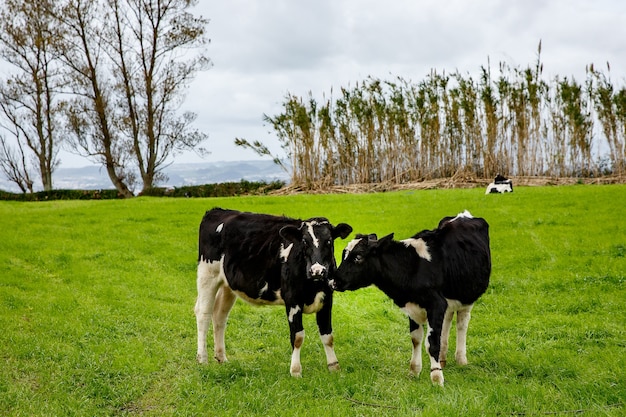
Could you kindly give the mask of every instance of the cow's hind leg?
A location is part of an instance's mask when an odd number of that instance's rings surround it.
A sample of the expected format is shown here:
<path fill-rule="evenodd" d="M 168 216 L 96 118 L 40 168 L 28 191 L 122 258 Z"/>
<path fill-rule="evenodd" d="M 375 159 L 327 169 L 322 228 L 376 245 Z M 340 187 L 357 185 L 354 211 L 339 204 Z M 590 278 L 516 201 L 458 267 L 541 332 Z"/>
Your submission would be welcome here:
<path fill-rule="evenodd" d="M 468 363 L 466 351 L 466 341 L 468 328 L 471 316 L 471 312 L 473 305 L 464 306 L 458 310 L 457 315 L 457 339 L 456 346 L 455 357 L 457 364 L 462 365 L 467 365 Z"/>
<path fill-rule="evenodd" d="M 446 362 L 447 354 L 449 343 L 449 337 L 451 328 L 451 324 L 453 319 L 454 314 L 454 310 L 451 308 L 449 306 L 445 313 L 442 327 L 441 336 L 441 347 L 439 357 L 440 363 L 442 368 L 446 367 Z"/>
<path fill-rule="evenodd" d="M 214 356 L 217 361 L 221 363 L 226 362 L 227 358 L 225 352 L 225 332 L 228 316 L 236 300 L 237 296 L 228 285 L 223 285 L 217 293 L 212 317 L 214 338 Z"/>
<path fill-rule="evenodd" d="M 410 329 L 410 333 L 413 347 L 411 360 L 410 363 L 410 369 L 411 373 L 415 376 L 419 375 L 422 369 L 422 363 L 421 350 L 423 339 L 424 333 L 424 329 L 423 325 L 416 323 L 413 319 L 409 318 Z"/>
<path fill-rule="evenodd" d="M 327 296 L 324 305 L 320 311 L 316 313 L 316 319 L 320 335 L 324 348 L 327 360 L 327 366 L 330 371 L 335 371 L 340 369 L 338 360 L 334 350 L 334 340 L 332 332 L 332 294 Z"/>
<path fill-rule="evenodd" d="M 197 288 L 198 294 L 194 310 L 196 316 L 197 326 L 197 360 L 201 363 L 208 363 L 208 354 L 206 346 L 206 339 L 209 326 L 215 301 L 216 294 L 222 282 L 220 278 L 221 264 L 220 260 L 211 262 L 201 259 L 198 264 L 197 273 Z"/>
<path fill-rule="evenodd" d="M 444 378 L 441 365 L 439 361 L 439 357 L 441 349 L 441 332 L 447 304 L 444 298 L 435 296 L 433 299 L 432 305 L 427 309 L 428 325 L 428 335 L 426 339 L 426 346 L 429 354 L 431 365 L 431 380 L 433 384 L 443 386 L 444 384 Z"/>

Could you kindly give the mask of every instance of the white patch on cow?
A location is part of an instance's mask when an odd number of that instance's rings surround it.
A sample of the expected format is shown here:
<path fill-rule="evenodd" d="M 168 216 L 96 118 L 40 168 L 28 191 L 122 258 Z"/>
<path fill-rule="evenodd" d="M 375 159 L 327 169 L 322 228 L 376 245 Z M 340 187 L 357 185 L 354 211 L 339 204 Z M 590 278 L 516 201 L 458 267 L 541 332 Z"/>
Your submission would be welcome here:
<path fill-rule="evenodd" d="M 449 299 L 446 298 L 447 304 L 448 304 L 447 311 L 455 312 L 459 310 L 463 305 L 459 300 Z"/>
<path fill-rule="evenodd" d="M 426 243 L 423 239 L 419 238 L 418 239 L 410 238 L 401 241 L 407 247 L 412 246 L 420 257 L 428 261 L 432 259 Z"/>
<path fill-rule="evenodd" d="M 221 223 L 221 225 L 220 223 L 216 229 L 216 232 L 219 233 L 221 233 L 222 229 L 223 231 L 224 223 Z"/>
<path fill-rule="evenodd" d="M 314 221 L 310 221 L 312 222 L 307 222 L 305 223 L 307 228 L 307 230 L 310 235 L 312 239 L 313 244 L 317 249 L 319 246 L 319 240 L 315 234 L 314 231 L 314 225 L 317 225 L 318 223 Z"/>
<path fill-rule="evenodd" d="M 263 286 L 259 292 L 259 297 L 263 297 L 261 296 L 267 291 L 269 287 L 269 283 L 267 281 L 264 286 Z"/>
<path fill-rule="evenodd" d="M 303 311 L 305 314 L 309 314 L 318 312 L 323 306 L 324 302 L 325 294 L 324 292 L 318 292 L 315 297 L 313 303 L 310 305 L 305 305 Z"/>
<path fill-rule="evenodd" d="M 410 370 L 413 375 L 418 376 L 422 369 L 422 363 L 421 350 L 424 334 L 424 327 L 425 326 L 421 325 L 415 330 L 410 333 L 413 347 L 412 351 L 412 355 L 410 363 Z"/>
<path fill-rule="evenodd" d="M 427 321 L 427 312 L 425 309 L 414 303 L 407 303 L 401 310 L 414 321 L 419 324 L 424 325 Z"/>
<path fill-rule="evenodd" d="M 280 258 L 283 263 L 286 262 L 289 256 L 294 244 L 292 243 L 286 247 L 285 248 L 283 244 L 281 244 L 280 253 Z"/>
<path fill-rule="evenodd" d="M 300 305 L 295 307 L 292 307 L 289 312 L 288 317 L 289 322 L 292 323 L 293 321 L 294 316 L 301 311 Z"/>
<path fill-rule="evenodd" d="M 446 361 L 450 328 L 453 315 L 457 313 L 456 326 L 457 330 L 455 358 L 458 365 L 465 365 L 468 363 L 467 358 L 466 344 L 467 334 L 473 304 L 466 305 L 457 300 L 446 299 L 448 305 L 445 316 L 443 329 L 442 327 L 440 360 Z"/>
<path fill-rule="evenodd" d="M 507 183 L 502 184 L 490 183 L 487 187 L 485 194 L 497 193 L 501 193 L 512 192 L 512 189 L 511 184 L 507 184 Z"/>
<path fill-rule="evenodd" d="M 428 352 L 431 366 L 431 370 L 430 374 L 431 382 L 435 385 L 444 386 L 444 378 L 442 370 L 441 364 L 438 357 L 437 358 L 433 357 L 430 353 L 429 340 L 433 330 L 431 326 L 428 326 L 429 330 L 425 342 L 426 348 Z"/>
<path fill-rule="evenodd" d="M 220 260 L 212 261 L 208 261 L 201 257 L 197 269 L 197 288 L 198 294 L 194 310 L 196 316 L 198 336 L 197 343 L 198 341 L 197 360 L 201 363 L 206 363 L 208 360 L 208 354 L 206 346 L 206 338 L 215 302 L 216 295 L 220 288 L 226 284 L 223 266 L 224 256 Z"/>
<path fill-rule="evenodd" d="M 461 217 L 465 218 L 469 218 L 469 219 L 473 218 L 472 214 L 467 210 L 462 211 L 464 212 L 458 214 L 456 218 L 461 218 Z"/>
<path fill-rule="evenodd" d="M 312 275 L 315 276 L 319 276 L 323 274 L 326 269 L 324 266 L 316 262 L 316 263 L 311 266 L 310 270 Z"/>
<path fill-rule="evenodd" d="M 338 361 L 336 355 L 334 351 L 334 339 L 332 334 L 328 334 L 324 335 L 321 335 L 321 339 L 324 347 L 327 360 L 327 366 L 330 371 L 335 371 L 340 369 Z"/>
<path fill-rule="evenodd" d="M 300 355 L 301 347 L 304 341 L 305 335 L 305 331 L 303 330 L 296 333 L 295 337 L 294 346 L 291 359 L 290 373 L 292 377 L 302 377 L 302 369 L 300 359 Z"/>
<path fill-rule="evenodd" d="M 355 247 L 362 239 L 363 238 L 356 238 L 358 239 L 354 239 L 348 243 L 345 249 L 345 253 L 344 260 L 347 259 L 350 253 Z"/>
<path fill-rule="evenodd" d="M 284 301 L 281 297 L 280 289 L 274 292 L 276 299 L 272 301 L 267 300 L 260 298 L 253 298 L 249 296 L 245 293 L 237 290 L 232 291 L 240 298 L 250 304 L 259 306 L 260 305 L 284 305 Z"/>
<path fill-rule="evenodd" d="M 459 213 L 456 217 L 452 219 L 447 222 L 448 223 L 452 222 L 460 218 L 465 218 L 470 219 L 474 218 L 471 213 L 467 210 L 462 211 L 464 212 Z"/>

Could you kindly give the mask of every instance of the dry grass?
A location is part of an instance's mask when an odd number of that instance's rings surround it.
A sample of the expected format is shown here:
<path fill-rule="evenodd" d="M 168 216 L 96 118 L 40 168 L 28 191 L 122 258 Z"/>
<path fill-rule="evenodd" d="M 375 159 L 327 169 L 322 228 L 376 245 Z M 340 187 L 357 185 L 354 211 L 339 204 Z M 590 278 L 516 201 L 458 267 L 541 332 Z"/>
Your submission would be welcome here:
<path fill-rule="evenodd" d="M 313 183 L 308 186 L 303 184 L 291 184 L 280 189 L 270 192 L 271 195 L 288 195 L 304 193 L 311 194 L 346 194 L 380 192 L 403 190 L 448 189 L 461 189 L 486 187 L 493 180 L 475 177 L 470 171 L 457 172 L 454 176 L 448 178 L 426 179 L 419 181 L 400 184 L 392 181 L 373 183 L 342 185 L 332 185 L 327 179 Z M 594 178 L 521 176 L 511 177 L 514 186 L 552 186 L 582 184 L 621 184 L 626 183 L 626 176 L 613 175 Z"/>

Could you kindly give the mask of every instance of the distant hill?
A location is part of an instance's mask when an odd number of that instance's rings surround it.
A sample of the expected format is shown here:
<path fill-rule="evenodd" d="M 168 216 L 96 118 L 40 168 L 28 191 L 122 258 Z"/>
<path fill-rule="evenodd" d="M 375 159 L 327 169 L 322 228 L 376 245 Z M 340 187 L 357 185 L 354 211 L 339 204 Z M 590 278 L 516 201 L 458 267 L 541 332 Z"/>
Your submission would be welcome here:
<path fill-rule="evenodd" d="M 272 161 L 266 160 L 250 160 L 248 161 L 232 161 L 197 163 L 175 163 L 163 170 L 170 179 L 159 186 L 169 186 L 178 187 L 188 185 L 196 185 L 229 182 L 237 182 L 242 180 L 253 181 L 263 181 L 268 182 L 277 181 L 289 182 L 291 176 Z M 58 168 L 53 175 L 54 189 L 110 189 L 114 188 L 103 167 L 97 166 L 87 166 L 79 168 Z M 0 181 L 0 189 L 11 192 L 20 192 L 19 188 L 13 183 L 1 176 Z M 34 190 L 41 191 L 40 186 Z"/>

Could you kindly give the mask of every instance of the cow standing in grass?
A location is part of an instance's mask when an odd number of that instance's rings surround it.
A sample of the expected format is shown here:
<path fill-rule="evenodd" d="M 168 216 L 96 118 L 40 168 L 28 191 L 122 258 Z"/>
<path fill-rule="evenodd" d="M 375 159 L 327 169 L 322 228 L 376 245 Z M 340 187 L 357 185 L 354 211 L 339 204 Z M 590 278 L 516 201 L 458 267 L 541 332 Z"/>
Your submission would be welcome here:
<path fill-rule="evenodd" d="M 449 335 L 453 314 L 457 312 L 457 333 L 456 362 L 462 365 L 467 364 L 466 349 L 466 336 L 473 303 L 487 290 L 491 268 L 488 225 L 484 219 L 473 217 L 466 211 L 455 217 L 447 217 L 441 220 L 437 229 L 419 232 L 411 238 L 401 241 L 393 241 L 393 233 L 378 240 L 376 235 L 359 235 L 349 243 L 344 251 L 341 264 L 334 275 L 331 285 L 338 291 L 354 290 L 374 284 L 386 294 L 408 315 L 413 346 L 413 351 L 410 365 L 413 374 L 418 375 L 422 369 L 421 346 L 424 335 L 424 325 L 429 324 L 426 345 L 430 358 L 432 383 L 443 386 L 444 380 L 442 369 L 446 362 Z"/>
<path fill-rule="evenodd" d="M 326 354 L 328 368 L 333 371 L 339 367 L 334 351 L 331 318 L 333 292 L 328 282 L 336 268 L 334 253 L 334 238 L 345 238 L 353 231 L 349 225 L 341 223 L 335 227 L 325 218 L 312 218 L 305 221 L 282 217 L 215 208 L 205 213 L 200 225 L 197 282 L 198 297 L 194 309 L 197 321 L 198 339 L 197 360 L 202 363 L 208 362 L 206 339 L 209 323 L 213 322 L 215 359 L 219 362 L 226 361 L 224 334 L 228 316 L 237 296 L 253 304 L 262 305 L 285 305 L 289 324 L 292 353 L 290 372 L 293 377 L 301 376 L 300 350 L 305 336 L 302 320 L 302 313 L 316 313 L 317 323 Z"/>

